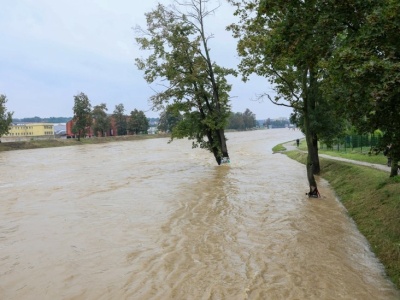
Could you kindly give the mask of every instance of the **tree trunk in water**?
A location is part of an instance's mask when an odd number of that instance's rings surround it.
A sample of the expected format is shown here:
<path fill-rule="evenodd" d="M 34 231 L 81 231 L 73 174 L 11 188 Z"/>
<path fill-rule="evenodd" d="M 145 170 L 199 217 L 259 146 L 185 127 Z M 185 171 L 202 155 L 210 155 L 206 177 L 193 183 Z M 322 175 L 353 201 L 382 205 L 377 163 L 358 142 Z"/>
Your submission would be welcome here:
<path fill-rule="evenodd" d="M 319 195 L 318 189 L 317 188 L 317 184 L 314 176 L 313 169 L 313 164 L 311 155 L 308 152 L 307 159 L 307 166 L 306 164 L 307 170 L 307 176 L 309 184 L 310 189 L 308 193 L 307 193 L 309 197 L 318 197 Z"/>
<path fill-rule="evenodd" d="M 219 129 L 217 132 L 219 139 L 220 147 L 222 155 L 222 163 L 229 163 L 230 161 L 228 152 L 226 142 L 226 138 L 224 133 L 224 129 Z"/>
<path fill-rule="evenodd" d="M 207 132 L 207 136 L 209 143 L 210 143 L 213 154 L 216 160 L 218 165 L 220 165 L 222 160 L 218 147 L 214 146 L 215 145 L 213 135 L 212 130 L 208 129 Z"/>
<path fill-rule="evenodd" d="M 305 123 L 306 133 L 306 138 L 307 146 L 308 150 L 306 167 L 307 169 L 307 177 L 309 184 L 310 189 L 308 193 L 307 193 L 309 197 L 318 197 L 319 193 L 317 188 L 317 184 L 314 176 L 315 172 L 314 163 L 315 155 L 314 151 L 315 151 L 311 135 L 310 137 L 309 128 Z M 319 166 L 319 159 L 318 161 L 318 168 Z M 305 120 L 308 119 L 306 116 Z M 307 121 L 304 122 L 307 123 Z"/>
<path fill-rule="evenodd" d="M 311 147 L 312 151 L 310 152 L 309 150 L 309 152 L 311 156 L 312 167 L 312 171 L 314 175 L 319 175 L 320 171 L 320 165 L 318 151 L 318 139 L 316 134 L 312 132 L 311 137 L 312 141 L 312 145 Z"/>
<path fill-rule="evenodd" d="M 308 153 L 307 158 L 307 162 L 306 166 L 307 172 L 307 177 L 309 184 L 309 193 L 305 193 L 310 197 L 318 197 L 319 193 L 317 188 L 317 184 L 314 175 L 319 173 L 320 169 L 318 153 L 318 141 L 316 133 L 312 130 L 311 126 L 310 115 L 314 112 L 315 106 L 315 91 L 312 89 L 315 88 L 314 79 L 313 73 L 311 69 L 310 70 L 306 69 L 303 76 L 303 104 L 304 126 L 304 131 L 306 139 Z M 308 70 L 310 75 L 310 84 L 308 84 Z"/>
<path fill-rule="evenodd" d="M 219 166 L 220 165 L 224 163 L 229 163 L 229 157 L 226 144 L 226 140 L 223 129 L 219 129 L 221 130 L 214 131 L 214 135 L 218 142 L 217 146 L 213 146 L 215 145 L 215 141 L 213 137 L 213 131 L 208 129 L 207 134 L 208 140 L 211 146 L 212 145 L 212 151 L 217 162 Z"/>

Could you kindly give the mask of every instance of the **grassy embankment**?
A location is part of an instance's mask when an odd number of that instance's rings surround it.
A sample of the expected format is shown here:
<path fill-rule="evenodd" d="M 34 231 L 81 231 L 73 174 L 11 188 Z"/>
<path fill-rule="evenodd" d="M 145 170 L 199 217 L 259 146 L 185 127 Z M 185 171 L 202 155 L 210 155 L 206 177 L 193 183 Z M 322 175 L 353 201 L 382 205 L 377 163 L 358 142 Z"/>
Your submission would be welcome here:
<path fill-rule="evenodd" d="M 346 208 L 350 216 L 355 222 L 360 232 L 366 237 L 370 244 L 372 250 L 376 255 L 384 266 L 387 274 L 396 286 L 400 289 L 400 176 L 389 178 L 389 172 L 381 171 L 368 167 L 328 159 L 320 158 L 321 170 L 321 177 L 327 179 L 340 200 Z M 375 155 L 370 156 L 366 154 L 348 153 L 347 154 L 328 151 L 323 151 L 324 154 L 333 155 L 351 159 L 385 164 L 387 158 L 382 155 L 374 157 Z M 305 164 L 307 154 L 301 151 L 294 150 L 283 152 L 288 156 L 293 159 Z M 287 150 L 281 145 L 278 145 L 272 150 L 277 151 Z M 299 147 L 305 149 L 304 144 Z"/>
<path fill-rule="evenodd" d="M 0 152 L 3 151 L 19 150 L 28 149 L 47 148 L 54 147 L 71 146 L 87 144 L 94 144 L 114 142 L 121 141 L 127 141 L 148 139 L 157 138 L 168 138 L 171 136 L 168 134 L 157 134 L 153 135 L 131 135 L 123 136 L 107 137 L 103 137 L 81 138 L 81 142 L 76 139 L 65 139 L 43 140 L 36 140 L 16 142 L 6 142 L 0 143 Z"/>

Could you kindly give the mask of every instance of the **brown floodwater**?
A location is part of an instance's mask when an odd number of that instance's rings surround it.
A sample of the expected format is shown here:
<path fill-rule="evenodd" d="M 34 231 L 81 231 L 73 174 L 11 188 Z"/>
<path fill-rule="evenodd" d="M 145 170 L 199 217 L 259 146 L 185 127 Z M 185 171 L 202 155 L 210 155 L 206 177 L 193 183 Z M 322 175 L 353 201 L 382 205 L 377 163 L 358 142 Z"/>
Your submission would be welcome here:
<path fill-rule="evenodd" d="M 191 141 L 178 140 L 168 145 L 168 139 L 159 139 L 46 149 L 26 150 L 0 153 L 0 299 L 255 299 L 399 299 L 399 293 L 386 278 L 382 267 L 327 183 L 319 179 L 321 199 L 309 199 L 304 195 L 308 188 L 304 166 L 280 154 L 272 154 L 271 148 L 279 143 L 302 137 L 299 131 L 277 129 L 227 134 L 231 165 L 217 166 L 211 154 L 202 149 L 191 149 Z"/>

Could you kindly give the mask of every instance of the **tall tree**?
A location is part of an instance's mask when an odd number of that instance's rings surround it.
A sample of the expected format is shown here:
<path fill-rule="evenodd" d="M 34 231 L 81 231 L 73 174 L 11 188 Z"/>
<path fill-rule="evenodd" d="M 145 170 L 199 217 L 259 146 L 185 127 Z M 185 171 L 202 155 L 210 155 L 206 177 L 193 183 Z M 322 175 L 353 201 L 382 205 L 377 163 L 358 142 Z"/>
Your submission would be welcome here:
<path fill-rule="evenodd" d="M 12 118 L 13 112 L 7 112 L 6 104 L 8 100 L 7 99 L 6 95 L 1 94 L 0 97 L 0 137 L 3 135 L 8 133 L 12 122 Z M 1 139 L 0 141 L 1 143 Z"/>
<path fill-rule="evenodd" d="M 94 120 L 93 129 L 95 135 L 96 136 L 99 132 L 102 137 L 104 137 L 106 133 L 110 128 L 110 119 L 107 114 L 108 109 L 107 108 L 105 103 L 102 103 L 99 105 L 94 106 L 92 113 L 92 116 Z"/>
<path fill-rule="evenodd" d="M 136 109 L 133 110 L 135 111 L 131 111 L 130 118 L 128 124 L 128 130 L 133 133 L 136 134 L 147 134 L 149 126 L 149 123 L 143 111 L 139 111 Z"/>
<path fill-rule="evenodd" d="M 274 104 L 291 107 L 302 116 L 302 129 L 305 135 L 308 149 L 307 166 L 307 175 L 310 187 L 310 195 L 318 194 L 316 181 L 314 175 L 320 173 L 320 168 L 318 152 L 318 136 L 319 130 L 332 130 L 320 125 L 325 124 L 320 112 L 327 111 L 327 107 L 322 107 L 324 102 L 320 87 L 320 83 L 323 78 L 323 70 L 319 66 L 319 62 L 329 56 L 332 50 L 332 44 L 338 29 L 334 19 L 325 18 L 329 1 L 308 0 L 304 1 L 248 0 L 241 1 L 229 0 L 236 8 L 236 15 L 240 16 L 240 21 L 228 27 L 239 40 L 238 47 L 238 52 L 242 59 L 239 67 L 246 81 L 252 73 L 267 77 L 269 82 L 274 85 L 276 95 L 273 99 L 269 94 L 265 94 Z"/>
<path fill-rule="evenodd" d="M 328 75 L 328 80 L 324 82 L 325 90 L 338 104 L 343 114 L 347 116 L 361 133 L 370 133 L 379 128 L 384 134 L 383 139 L 384 146 L 391 144 L 392 167 L 390 176 L 395 176 L 399 173 L 397 166 L 400 159 L 400 111 L 399 107 L 400 101 L 400 39 L 398 38 L 400 30 L 400 2 L 395 0 L 367 1 L 359 1 L 353 0 L 351 4 L 358 9 L 348 10 L 345 21 L 349 24 L 342 33 L 336 44 L 335 52 L 327 63 Z"/>
<path fill-rule="evenodd" d="M 139 69 L 144 71 L 144 78 L 149 83 L 167 83 L 162 91 L 157 92 L 150 99 L 155 109 L 160 110 L 167 105 L 173 110 L 182 115 L 182 119 L 173 129 L 171 138 L 182 138 L 186 137 L 193 140 L 193 147 L 199 147 L 207 149 L 212 152 L 218 164 L 229 161 L 229 157 L 224 130 L 230 113 L 229 94 L 231 87 L 227 82 L 226 75 L 235 74 L 233 70 L 220 67 L 211 59 L 209 41 L 212 36 L 207 35 L 205 27 L 205 18 L 214 13 L 217 8 L 207 9 L 208 5 L 212 4 L 212 0 L 192 0 L 181 2 L 176 1 L 174 6 L 167 7 L 160 4 L 152 11 L 146 14 L 147 22 L 147 30 L 137 28 L 140 35 L 136 40 L 143 50 L 147 50 L 152 53 L 145 59 L 136 59 L 136 63 Z"/>
<path fill-rule="evenodd" d="M 114 119 L 116 125 L 117 131 L 117 135 L 126 135 L 127 133 L 127 118 L 125 115 L 125 109 L 123 103 L 116 105 L 114 111 L 112 115 Z"/>
<path fill-rule="evenodd" d="M 74 105 L 73 109 L 74 115 L 73 119 L 74 121 L 73 131 L 78 135 L 78 141 L 80 141 L 81 136 L 85 136 L 86 132 L 89 130 L 92 123 L 91 106 L 90 100 L 88 98 L 83 92 L 79 94 L 74 96 Z"/>

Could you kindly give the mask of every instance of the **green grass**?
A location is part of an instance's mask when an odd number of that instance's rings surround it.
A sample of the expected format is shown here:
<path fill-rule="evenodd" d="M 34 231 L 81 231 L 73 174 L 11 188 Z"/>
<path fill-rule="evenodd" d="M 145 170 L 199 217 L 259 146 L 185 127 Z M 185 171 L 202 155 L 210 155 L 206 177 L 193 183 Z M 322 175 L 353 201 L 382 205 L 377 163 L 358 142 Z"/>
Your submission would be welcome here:
<path fill-rule="evenodd" d="M 286 148 L 282 145 L 284 144 L 280 144 L 276 145 L 276 146 L 272 148 L 273 153 L 281 152 L 286 150 Z"/>
<path fill-rule="evenodd" d="M 319 149 L 319 154 L 324 154 L 336 157 L 339 157 L 353 160 L 362 161 L 370 163 L 386 165 L 387 161 L 387 157 L 385 157 L 382 153 L 382 152 L 377 155 L 373 154 L 369 155 L 366 151 L 362 153 L 360 148 L 356 148 L 354 149 L 347 149 L 347 151 L 339 151 L 332 149 Z M 302 139 L 300 143 L 299 149 L 305 151 L 307 151 L 307 146 L 305 140 L 306 139 Z M 369 149 L 365 147 L 364 147 L 363 149 Z"/>
<path fill-rule="evenodd" d="M 322 158 L 320 158 L 321 170 L 321 176 L 328 180 L 360 231 L 368 240 L 373 251 L 385 267 L 387 274 L 396 286 L 400 289 L 400 176 L 390 178 L 388 173 L 371 168 Z M 301 163 L 305 163 L 307 154 L 299 151 L 289 151 L 284 153 Z"/>

